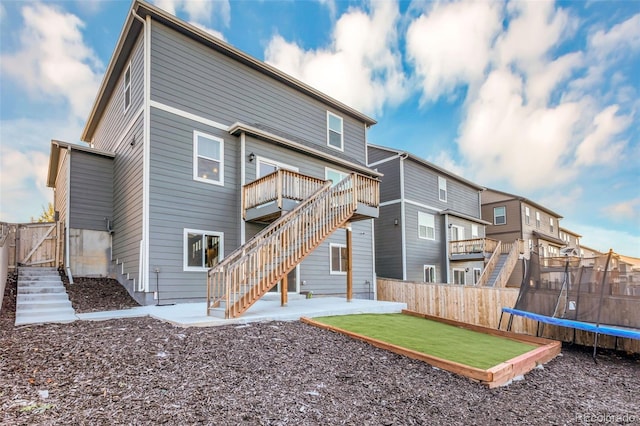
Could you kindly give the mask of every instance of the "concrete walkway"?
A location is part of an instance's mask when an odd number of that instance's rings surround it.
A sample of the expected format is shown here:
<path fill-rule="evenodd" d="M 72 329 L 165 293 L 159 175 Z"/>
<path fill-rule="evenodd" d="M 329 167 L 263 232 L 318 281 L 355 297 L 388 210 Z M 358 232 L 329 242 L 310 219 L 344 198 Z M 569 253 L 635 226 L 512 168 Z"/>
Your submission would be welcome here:
<path fill-rule="evenodd" d="M 20 267 L 18 275 L 15 326 L 21 325 L 49 323 L 66 323 L 78 320 L 56 268 L 30 267 Z"/>
<path fill-rule="evenodd" d="M 159 306 L 155 305 L 138 307 L 122 310 L 85 313 L 75 313 L 68 298 L 65 288 L 55 268 L 29 268 L 21 267 L 19 271 L 15 326 L 33 324 L 56 323 L 66 323 L 78 320 L 105 320 L 148 316 L 183 327 L 197 326 L 201 327 L 271 321 L 293 321 L 303 317 L 311 317 L 365 313 L 398 313 L 407 308 L 405 303 L 388 302 L 358 299 L 347 302 L 345 298 L 313 296 L 310 300 L 300 295 L 289 295 L 288 306 L 280 307 L 280 295 L 273 293 L 268 294 L 258 301 L 239 318 L 225 320 L 223 310 L 215 310 L 212 316 L 206 316 L 206 302 Z"/>

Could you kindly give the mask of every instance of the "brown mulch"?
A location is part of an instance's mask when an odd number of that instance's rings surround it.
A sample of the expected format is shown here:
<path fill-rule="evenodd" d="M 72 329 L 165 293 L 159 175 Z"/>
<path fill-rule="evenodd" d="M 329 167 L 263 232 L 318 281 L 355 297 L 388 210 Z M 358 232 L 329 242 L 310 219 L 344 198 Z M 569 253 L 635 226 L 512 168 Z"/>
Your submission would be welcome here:
<path fill-rule="evenodd" d="M 67 276 L 61 272 L 60 275 L 70 300 L 74 309 L 77 313 L 83 313 L 101 311 L 119 310 L 133 307 L 140 306 L 128 293 L 124 287 L 119 284 L 117 280 L 109 278 L 94 278 L 74 277 L 74 283 L 70 284 Z"/>
<path fill-rule="evenodd" d="M 125 319 L 100 322 L 78 321 L 72 324 L 14 327 L 11 297 L 15 297 L 15 280 L 9 280 L 0 317 L 0 424 L 20 425 L 57 424 L 91 425 L 124 424 L 317 425 L 530 424 L 537 425 L 587 423 L 596 421 L 633 424 L 640 422 L 640 358 L 601 350 L 596 365 L 591 359 L 590 348 L 563 347 L 563 355 L 506 387 L 491 390 L 469 380 L 349 338 L 297 322 L 276 322 L 205 328 L 182 328 L 148 318 Z"/>

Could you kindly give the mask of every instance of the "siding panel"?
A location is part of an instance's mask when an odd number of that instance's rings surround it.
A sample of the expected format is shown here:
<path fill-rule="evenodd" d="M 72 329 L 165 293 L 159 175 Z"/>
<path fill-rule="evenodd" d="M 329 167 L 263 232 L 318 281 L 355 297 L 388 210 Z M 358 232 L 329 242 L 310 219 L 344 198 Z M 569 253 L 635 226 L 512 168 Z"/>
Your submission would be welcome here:
<path fill-rule="evenodd" d="M 70 227 L 73 228 L 106 231 L 106 222 L 105 218 L 112 219 L 113 211 L 113 159 L 94 155 L 80 151 L 73 151 L 71 158 L 72 162 L 71 173 Z"/>
<path fill-rule="evenodd" d="M 379 218 L 375 220 L 375 236 L 376 244 L 375 248 L 376 262 L 376 274 L 381 277 L 390 278 L 402 279 L 402 254 L 401 250 L 402 238 L 400 222 L 401 218 L 401 207 L 400 203 L 380 207 L 380 213 Z M 399 221 L 398 225 L 393 224 L 395 219 Z"/>

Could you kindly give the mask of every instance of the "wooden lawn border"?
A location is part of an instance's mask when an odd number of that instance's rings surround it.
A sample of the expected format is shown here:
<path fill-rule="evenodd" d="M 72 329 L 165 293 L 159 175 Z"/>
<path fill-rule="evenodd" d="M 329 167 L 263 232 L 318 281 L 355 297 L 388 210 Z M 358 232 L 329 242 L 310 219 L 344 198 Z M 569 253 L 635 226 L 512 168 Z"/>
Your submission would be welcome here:
<path fill-rule="evenodd" d="M 503 362 L 486 370 L 470 366 L 409 349 L 316 321 L 310 318 L 304 317 L 300 318 L 301 322 L 323 329 L 337 332 L 368 343 L 372 345 L 407 357 L 425 362 L 433 366 L 474 380 L 493 388 L 506 384 L 514 378 L 525 374 L 540 364 L 544 364 L 559 354 L 561 347 L 561 342 L 472 325 L 406 310 L 402 310 L 402 314 L 414 316 L 468 329 L 474 331 L 536 345 L 538 347 L 526 353 Z"/>

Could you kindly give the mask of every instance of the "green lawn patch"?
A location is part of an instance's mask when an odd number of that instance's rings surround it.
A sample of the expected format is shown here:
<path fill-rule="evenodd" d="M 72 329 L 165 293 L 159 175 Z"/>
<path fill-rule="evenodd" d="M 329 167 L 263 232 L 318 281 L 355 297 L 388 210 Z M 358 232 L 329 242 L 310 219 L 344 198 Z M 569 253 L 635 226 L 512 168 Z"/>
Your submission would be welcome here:
<path fill-rule="evenodd" d="M 537 348 L 536 345 L 521 342 L 474 331 L 418 317 L 401 314 L 360 314 L 356 315 L 332 316 L 314 318 L 315 321 L 408 349 L 480 369 L 486 370 L 508 360 Z"/>

